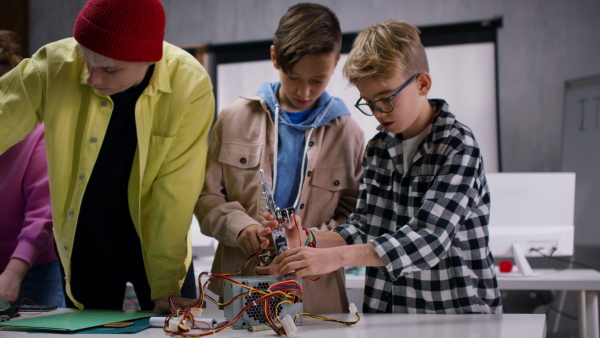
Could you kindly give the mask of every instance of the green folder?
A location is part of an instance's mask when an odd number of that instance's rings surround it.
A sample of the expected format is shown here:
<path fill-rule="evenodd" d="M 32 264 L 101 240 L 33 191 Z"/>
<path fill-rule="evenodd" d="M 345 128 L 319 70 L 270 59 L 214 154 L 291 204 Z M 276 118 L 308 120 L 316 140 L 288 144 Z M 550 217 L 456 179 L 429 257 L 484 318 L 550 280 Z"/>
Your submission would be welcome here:
<path fill-rule="evenodd" d="M 27 330 L 74 331 L 95 327 L 110 323 L 116 322 L 129 321 L 141 318 L 145 318 L 157 315 L 150 312 L 133 312 L 102 310 L 78 310 L 76 311 L 28 318 L 24 318 L 16 320 L 12 320 L 5 322 L 0 322 L 0 327 L 11 327 L 27 329 Z"/>

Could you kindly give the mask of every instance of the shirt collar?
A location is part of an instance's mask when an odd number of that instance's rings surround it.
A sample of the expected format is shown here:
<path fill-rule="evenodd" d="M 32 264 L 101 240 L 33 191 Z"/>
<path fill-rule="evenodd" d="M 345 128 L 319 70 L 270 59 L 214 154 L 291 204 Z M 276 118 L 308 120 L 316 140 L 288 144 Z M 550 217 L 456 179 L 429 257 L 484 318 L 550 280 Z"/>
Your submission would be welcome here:
<path fill-rule="evenodd" d="M 432 124 L 433 126 L 426 137 L 429 142 L 444 138 L 449 135 L 448 125 L 454 124 L 455 116 L 448 112 L 449 107 L 445 100 L 441 99 L 430 99 L 429 103 L 436 113 L 433 119 Z M 402 143 L 402 138 L 400 134 L 395 134 L 383 129 L 380 125 L 376 128 L 381 132 L 381 139 L 387 147 L 385 148 L 390 148 Z M 429 140 L 430 136 L 433 139 Z"/>

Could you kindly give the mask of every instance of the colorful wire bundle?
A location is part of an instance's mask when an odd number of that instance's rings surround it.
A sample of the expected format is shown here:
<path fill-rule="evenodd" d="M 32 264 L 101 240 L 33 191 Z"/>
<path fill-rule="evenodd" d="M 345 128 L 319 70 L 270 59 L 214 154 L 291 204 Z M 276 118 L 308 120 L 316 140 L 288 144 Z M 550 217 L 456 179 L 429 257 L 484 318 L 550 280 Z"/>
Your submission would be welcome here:
<path fill-rule="evenodd" d="M 347 321 L 343 321 L 331 318 L 329 318 L 321 316 L 308 313 L 301 313 L 297 314 L 294 320 L 294 323 L 296 323 L 298 318 L 301 316 L 317 320 L 333 322 L 341 324 L 350 325 L 356 324 L 360 321 L 360 317 L 358 313 L 354 313 L 355 317 L 356 317 L 356 321 L 351 322 Z"/>
<path fill-rule="evenodd" d="M 171 298 L 169 298 L 172 313 L 166 318 L 162 330 L 172 336 L 189 337 L 202 337 L 218 333 L 232 327 L 235 322 L 249 309 L 254 306 L 263 306 L 264 321 L 276 334 L 287 336 L 284 324 L 280 318 L 278 312 L 285 303 L 293 304 L 302 302 L 302 290 L 300 284 L 293 277 L 284 277 L 278 282 L 272 284 L 266 291 L 255 288 L 239 282 L 229 276 L 239 274 L 249 265 L 253 257 L 257 255 L 268 265 L 274 257 L 268 253 L 257 253 L 249 257 L 244 266 L 236 272 L 224 274 L 213 274 L 209 272 L 202 272 L 199 276 L 199 296 L 197 300 L 191 307 L 181 310 L 176 310 Z M 258 298 L 244 306 L 236 316 L 223 326 L 214 329 L 211 324 L 195 317 L 194 312 L 201 311 L 206 299 L 221 307 L 229 306 L 241 298 L 256 295 Z M 223 279 L 249 291 L 237 295 L 227 302 L 220 303 L 209 296 L 205 294 L 205 287 L 216 279 Z M 329 321 L 349 325 L 357 323 L 360 319 L 359 315 L 351 307 L 351 312 L 355 315 L 357 320 L 353 322 L 347 322 L 306 313 L 298 313 L 292 323 L 296 324 L 299 317 L 303 316 L 318 320 Z M 189 333 L 193 329 L 200 329 L 201 333 Z M 312 236 L 316 246 L 316 240 L 312 231 L 308 231 Z M 206 282 L 202 284 L 202 278 L 208 276 Z M 177 320 L 177 325 L 171 324 L 172 320 Z M 304 278 L 313 281 L 317 281 L 309 278 Z"/>
<path fill-rule="evenodd" d="M 271 285 L 266 291 L 257 289 L 236 281 L 227 275 L 213 274 L 206 272 L 202 272 L 199 277 L 200 283 L 200 295 L 195 304 L 188 308 L 178 311 L 175 310 L 174 305 L 170 298 L 170 304 L 173 312 L 166 318 L 163 327 L 163 331 L 172 335 L 170 336 L 201 337 L 220 332 L 231 327 L 250 307 L 262 304 L 265 323 L 271 327 L 275 332 L 281 335 L 285 335 L 285 331 L 280 324 L 276 323 L 275 318 L 279 321 L 277 309 L 280 309 L 282 304 L 289 303 L 297 303 L 302 301 L 302 291 L 298 282 L 291 277 L 287 277 L 278 282 Z M 238 299 L 249 296 L 255 294 L 259 296 L 251 303 L 247 304 L 236 316 L 236 317 L 222 327 L 211 330 L 211 325 L 195 318 L 193 314 L 193 309 L 198 309 L 202 307 L 204 303 L 204 297 L 206 297 L 218 306 L 229 306 Z M 225 279 L 234 284 L 248 290 L 248 292 L 239 294 L 229 301 L 224 303 L 219 303 L 210 297 L 205 295 L 204 290 L 205 286 L 211 281 L 217 279 Z M 170 329 L 170 320 L 178 320 L 177 326 L 177 330 Z M 199 329 L 205 331 L 197 334 L 190 334 L 191 329 Z M 272 313 L 271 306 L 272 299 L 276 302 L 275 308 L 275 313 Z M 210 276 L 206 284 L 201 282 L 203 276 Z M 206 324 L 207 328 L 199 326 L 197 323 L 201 323 Z"/>

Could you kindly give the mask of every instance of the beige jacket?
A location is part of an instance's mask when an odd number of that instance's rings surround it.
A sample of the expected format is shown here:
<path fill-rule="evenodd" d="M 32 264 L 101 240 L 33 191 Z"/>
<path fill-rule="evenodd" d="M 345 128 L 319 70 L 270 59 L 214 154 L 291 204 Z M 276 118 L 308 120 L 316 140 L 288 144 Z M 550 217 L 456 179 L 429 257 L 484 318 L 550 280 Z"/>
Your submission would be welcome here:
<path fill-rule="evenodd" d="M 199 221 L 202 233 L 219 241 L 212 268 L 212 273 L 229 273 L 238 271 L 248 259 L 235 242 L 241 230 L 252 224 L 260 224 L 266 205 L 259 183 L 259 169 L 263 169 L 271 187 L 274 187 L 271 181 L 274 156 L 274 125 L 265 101 L 257 95 L 241 97 L 222 111 L 212 131 L 208 157 L 205 184 L 195 208 L 195 213 Z M 304 227 L 326 231 L 346 222 L 348 215 L 355 210 L 358 191 L 358 182 L 362 174 L 362 159 L 365 145 L 363 131 L 348 114 L 335 119 L 312 131 L 307 152 L 307 169 L 298 210 Z M 348 302 L 345 290 L 345 272 L 341 269 L 330 274 L 324 275 L 316 282 L 304 279 L 302 283 L 304 312 L 312 313 L 331 313 L 348 312 Z M 214 292 L 222 296 L 222 282 L 218 281 L 208 287 Z M 254 263 L 242 271 L 242 275 L 253 275 Z M 277 180 L 285 179 L 285 173 L 279 172 Z"/>

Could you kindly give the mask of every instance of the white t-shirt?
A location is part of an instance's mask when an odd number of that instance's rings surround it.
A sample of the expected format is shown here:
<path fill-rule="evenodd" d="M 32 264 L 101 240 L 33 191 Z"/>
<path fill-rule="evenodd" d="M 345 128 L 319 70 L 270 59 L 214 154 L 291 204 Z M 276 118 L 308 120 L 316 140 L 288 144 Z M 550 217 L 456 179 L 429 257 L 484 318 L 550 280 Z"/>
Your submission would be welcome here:
<path fill-rule="evenodd" d="M 409 139 L 402 140 L 403 150 L 403 154 L 405 172 L 411 162 L 414 155 L 419 145 L 423 140 L 429 132 L 431 128 L 431 125 L 426 128 L 419 134 Z"/>

